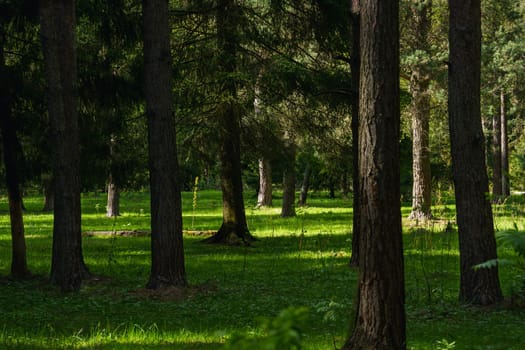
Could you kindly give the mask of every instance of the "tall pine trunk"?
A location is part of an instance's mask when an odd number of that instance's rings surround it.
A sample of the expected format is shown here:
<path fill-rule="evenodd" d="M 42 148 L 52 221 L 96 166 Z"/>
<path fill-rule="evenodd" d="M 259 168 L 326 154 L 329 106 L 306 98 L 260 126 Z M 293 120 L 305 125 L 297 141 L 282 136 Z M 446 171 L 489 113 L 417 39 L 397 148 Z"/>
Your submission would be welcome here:
<path fill-rule="evenodd" d="M 24 229 L 22 196 L 21 196 L 18 157 L 19 153 L 17 150 L 19 143 L 16 132 L 16 128 L 12 118 L 10 104 L 11 92 L 9 91 L 7 82 L 3 82 L 0 88 L 0 124 L 2 139 L 4 163 L 8 196 L 10 219 L 12 247 L 11 272 L 12 277 L 18 279 L 25 278 L 30 274 L 27 266 L 26 247 Z M 4 73 L 6 69 L 4 55 L 4 29 L 0 22 L 0 76 L 8 76 Z"/>
<path fill-rule="evenodd" d="M 296 152 L 296 146 L 292 137 L 287 131 L 285 134 L 284 146 L 285 164 L 283 175 L 283 195 L 281 213 L 281 217 L 292 217 L 296 215 L 295 206 L 295 198 L 296 176 L 295 168 Z"/>
<path fill-rule="evenodd" d="M 481 37 L 481 19 L 480 0 L 449 0 L 450 18 L 449 40 L 450 44 L 449 61 L 449 98 L 448 105 L 453 175 L 456 200 L 456 208 L 459 233 L 460 261 L 460 300 L 465 302 L 486 305 L 500 301 L 502 297 L 498 275 L 498 268 L 474 270 L 473 266 L 497 257 L 491 205 L 486 195 L 488 191 L 488 179 L 485 162 L 485 139 L 482 131 L 480 107 Z"/>
<path fill-rule="evenodd" d="M 163 0 L 143 0 L 144 69 L 145 77 L 144 89 L 146 100 L 146 111 L 148 126 L 149 170 L 150 174 L 151 208 L 151 270 L 147 287 L 153 289 L 169 286 L 185 287 L 187 285 L 184 261 L 181 195 L 179 184 L 179 170 L 177 156 L 175 122 L 174 117 L 172 91 L 172 61 L 170 49 L 170 33 L 168 1 Z"/>
<path fill-rule="evenodd" d="M 115 217 L 120 216 L 120 190 L 119 185 L 117 180 L 116 165 L 116 151 L 115 149 L 117 140 L 115 135 L 110 136 L 110 142 L 109 146 L 110 150 L 110 161 L 108 181 L 107 188 L 107 196 L 106 217 Z"/>
<path fill-rule="evenodd" d="M 118 186 L 115 182 L 112 175 L 110 175 L 107 186 L 107 198 L 106 217 L 115 217 L 120 216 L 120 190 Z"/>
<path fill-rule="evenodd" d="M 400 127 L 399 82 L 399 63 L 398 0 L 372 0 L 363 3 L 361 9 L 361 41 L 359 159 L 360 230 L 358 304 L 353 333 L 342 349 L 406 349 L 404 298 L 404 277 L 400 201 L 399 134 Z"/>
<path fill-rule="evenodd" d="M 429 69 L 424 62 L 417 62 L 411 67 L 412 71 L 410 81 L 410 89 L 412 96 L 412 108 L 413 166 L 412 211 L 408 217 L 413 220 L 426 220 L 431 218 L 431 175 L 429 127 L 430 111 L 430 101 L 429 88 L 430 78 Z M 432 1 L 417 1 L 412 6 L 412 11 L 414 24 L 411 47 L 416 50 L 424 51 L 428 51 L 431 24 L 430 20 Z"/>
<path fill-rule="evenodd" d="M 508 145 L 508 128 L 506 108 L 506 97 L 504 92 L 502 88 L 500 95 L 500 106 L 501 128 L 501 179 L 502 195 L 506 197 L 510 196 L 509 168 Z"/>
<path fill-rule="evenodd" d="M 266 157 L 262 156 L 258 161 L 259 171 L 259 189 L 258 194 L 257 207 L 272 207 L 272 170 L 270 160 Z"/>
<path fill-rule="evenodd" d="M 500 201 L 503 194 L 502 187 L 502 157 L 501 150 L 502 152 L 501 143 L 501 116 L 498 114 L 494 114 L 493 119 L 492 127 L 493 135 L 493 145 L 492 143 L 493 155 L 492 159 L 493 161 L 493 198 L 496 203 Z"/>
<path fill-rule="evenodd" d="M 47 212 L 53 211 L 54 209 L 54 183 L 53 178 L 51 174 L 43 174 L 41 175 L 43 191 L 44 199 L 44 204 L 42 210 L 42 211 Z"/>
<path fill-rule="evenodd" d="M 310 164 L 307 164 L 304 171 L 302 183 L 299 198 L 298 205 L 302 207 L 307 205 L 307 198 L 310 185 L 310 179 L 312 171 L 312 168 Z"/>
<path fill-rule="evenodd" d="M 54 212 L 53 241 L 51 271 L 51 282 L 61 288 L 65 292 L 75 291 L 79 289 L 84 278 L 88 277 L 89 273 L 84 263 L 82 252 L 80 195 L 80 165 L 79 130 L 77 104 L 77 74 L 75 33 L 76 27 L 74 0 L 53 1 L 49 0 L 41 0 L 40 5 L 41 37 L 43 46 L 45 75 L 47 84 L 48 110 L 52 143 L 54 192 Z"/>
<path fill-rule="evenodd" d="M 210 243 L 241 244 L 249 245 L 254 239 L 248 228 L 244 205 L 242 177 L 240 132 L 241 128 L 241 108 L 238 104 L 237 87 L 238 81 L 236 77 L 237 67 L 237 53 L 240 9 L 235 0 L 219 0 L 216 10 L 216 22 L 219 63 L 217 68 L 221 75 L 220 82 L 220 88 L 221 100 L 216 108 L 216 112 L 221 141 L 220 156 L 221 168 L 220 172 L 223 208 L 223 223 L 215 235 L 204 241 Z"/>
<path fill-rule="evenodd" d="M 359 266 L 359 232 L 360 228 L 359 193 L 359 104 L 360 74 L 360 66 L 361 62 L 360 53 L 360 0 L 352 0 L 352 11 L 351 24 L 352 28 L 351 49 L 351 90 L 352 96 L 350 101 L 352 114 L 351 121 L 352 143 L 352 165 L 353 211 L 352 234 L 352 251 L 349 265 L 355 267 Z"/>

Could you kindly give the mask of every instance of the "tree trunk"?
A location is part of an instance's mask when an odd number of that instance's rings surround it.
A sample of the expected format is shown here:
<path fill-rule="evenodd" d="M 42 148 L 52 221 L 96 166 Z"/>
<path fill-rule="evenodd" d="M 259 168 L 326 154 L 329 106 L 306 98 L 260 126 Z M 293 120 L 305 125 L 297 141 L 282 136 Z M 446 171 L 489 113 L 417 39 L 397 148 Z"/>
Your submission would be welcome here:
<path fill-rule="evenodd" d="M 110 146 L 109 144 L 110 152 L 110 172 L 108 177 L 107 192 L 107 196 L 106 217 L 115 217 L 120 216 L 120 190 L 118 182 L 116 179 L 117 175 L 115 169 L 116 162 L 115 155 L 115 148 L 117 140 L 114 134 L 110 138 Z"/>
<path fill-rule="evenodd" d="M 41 36 L 44 55 L 44 64 L 48 98 L 48 109 L 52 144 L 54 189 L 55 188 L 54 205 L 53 246 L 50 278 L 52 283 L 57 285 L 65 292 L 76 291 L 80 289 L 82 280 L 90 275 L 84 263 L 82 251 L 80 194 L 79 133 L 77 103 L 77 75 L 75 34 L 76 26 L 74 1 L 70 0 L 59 1 L 41 0 L 40 5 Z"/>
<path fill-rule="evenodd" d="M 258 196 L 257 207 L 272 207 L 272 174 L 271 163 L 267 157 L 263 157 L 259 159 L 259 187 Z"/>
<path fill-rule="evenodd" d="M 502 152 L 501 143 L 501 115 L 495 114 L 493 118 L 492 128 L 493 132 L 493 184 L 493 199 L 496 203 L 500 202 L 503 194 L 502 189 L 502 163 L 501 150 Z"/>
<path fill-rule="evenodd" d="M 223 207 L 223 222 L 217 233 L 204 241 L 210 243 L 241 244 L 249 245 L 254 239 L 248 229 L 244 206 L 241 160 L 240 130 L 241 116 L 241 108 L 237 103 L 237 86 L 238 82 L 236 77 L 237 67 L 237 39 L 239 20 L 239 9 L 234 0 L 219 0 L 217 8 L 216 18 L 218 51 L 220 56 L 218 70 L 223 76 L 221 82 L 221 91 L 223 95 L 216 112 L 218 118 L 221 141 L 220 157 L 221 167 L 220 171 Z"/>
<path fill-rule="evenodd" d="M 413 179 L 412 202 L 412 209 L 409 219 L 416 220 L 426 220 L 431 218 L 431 192 L 432 188 L 431 179 L 430 149 L 429 134 L 430 104 L 429 86 L 430 80 L 430 75 L 425 63 L 419 62 L 412 67 L 412 72 L 410 82 L 410 88 L 412 95 L 412 125 L 413 147 Z M 431 24 L 430 15 L 432 3 L 429 1 L 425 2 L 417 1 L 412 7 L 413 18 L 414 22 L 414 29 L 413 41 L 410 45 L 416 50 L 427 51 Z"/>
<path fill-rule="evenodd" d="M 110 175 L 107 187 L 107 206 L 106 217 L 115 217 L 120 216 L 120 190 L 117 185 L 113 180 L 113 177 Z"/>
<path fill-rule="evenodd" d="M 400 199 L 399 136 L 400 125 L 399 58 L 398 1 L 372 0 L 361 4 L 361 63 L 359 152 L 360 206 L 360 229 L 358 306 L 353 333 L 342 349 L 406 349 L 404 298 L 404 278 Z"/>
<path fill-rule="evenodd" d="M 27 265 L 22 203 L 22 197 L 20 191 L 18 161 L 19 152 L 17 152 L 17 145 L 19 145 L 16 132 L 16 128 L 12 119 L 10 104 L 11 92 L 6 90 L 9 88 L 7 82 L 3 82 L 0 88 L 0 124 L 2 139 L 4 164 L 5 168 L 9 207 L 12 245 L 11 276 L 16 279 L 21 279 L 26 277 L 30 274 Z M 6 69 L 4 55 L 4 31 L 0 22 L 0 76 L 5 77 L 5 73 Z"/>
<path fill-rule="evenodd" d="M 502 195 L 506 197 L 510 196 L 509 170 L 508 147 L 507 117 L 506 111 L 505 94 L 503 90 L 501 90 L 500 97 L 500 104 L 501 126 L 501 176 Z"/>
<path fill-rule="evenodd" d="M 155 289 L 171 286 L 185 287 L 187 285 L 184 261 L 181 196 L 179 184 L 179 170 L 177 156 L 175 122 L 174 117 L 172 91 L 172 60 L 170 50 L 170 33 L 168 1 L 163 0 L 143 0 L 144 69 L 145 77 L 144 89 L 146 100 L 146 111 L 148 126 L 149 170 L 150 174 L 151 208 L 151 271 L 147 288 Z"/>
<path fill-rule="evenodd" d="M 50 212 L 54 210 L 54 183 L 53 178 L 51 174 L 42 174 L 42 182 L 44 198 L 44 204 L 42 210 L 42 211 L 46 212 Z"/>
<path fill-rule="evenodd" d="M 352 172 L 353 204 L 352 239 L 352 250 L 349 265 L 356 268 L 359 264 L 359 234 L 360 224 L 359 201 L 359 109 L 360 70 L 360 0 L 352 0 L 352 14 L 351 19 L 352 27 L 351 50 L 351 84 L 352 96 L 350 101 L 352 114 L 351 121 L 352 143 Z"/>
<path fill-rule="evenodd" d="M 298 205 L 302 207 L 307 205 L 307 200 L 308 192 L 310 184 L 311 170 L 311 165 L 307 163 L 305 170 L 304 169 L 303 179 L 302 183 L 301 188 Z"/>
<path fill-rule="evenodd" d="M 500 301 L 502 297 L 497 268 L 473 270 L 473 266 L 497 257 L 491 205 L 486 195 L 488 191 L 488 179 L 486 170 L 484 150 L 484 137 L 482 131 L 480 108 L 481 32 L 481 21 L 480 0 L 449 0 L 450 16 L 449 40 L 450 44 L 449 63 L 449 101 L 448 105 L 453 175 L 456 199 L 456 208 L 459 233 L 460 259 L 460 300 L 465 302 L 486 305 Z"/>
<path fill-rule="evenodd" d="M 343 199 L 347 199 L 349 198 L 350 188 L 349 178 L 348 173 L 349 173 L 349 169 L 345 166 L 344 170 L 343 168 L 343 173 L 341 176 L 341 187 L 342 197 Z"/>
<path fill-rule="evenodd" d="M 296 215 L 295 206 L 295 196 L 296 176 L 295 169 L 296 147 L 294 142 L 291 136 L 286 131 L 285 136 L 284 144 L 285 162 L 285 167 L 283 175 L 283 196 L 281 213 L 281 217 L 293 217 Z"/>

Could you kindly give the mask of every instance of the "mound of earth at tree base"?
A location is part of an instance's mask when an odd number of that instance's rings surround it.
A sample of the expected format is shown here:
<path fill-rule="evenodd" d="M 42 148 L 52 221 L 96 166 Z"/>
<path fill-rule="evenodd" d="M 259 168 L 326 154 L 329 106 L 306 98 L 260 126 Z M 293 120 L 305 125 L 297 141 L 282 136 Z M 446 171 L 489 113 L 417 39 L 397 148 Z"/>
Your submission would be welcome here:
<path fill-rule="evenodd" d="M 135 237 L 147 236 L 151 235 L 151 231 L 141 230 L 116 230 L 112 231 L 85 231 L 82 235 L 86 237 L 101 236 L 110 236 Z M 217 231 L 209 230 L 205 230 L 201 231 L 197 230 L 184 230 L 183 234 L 191 236 L 210 236 L 214 235 Z"/>

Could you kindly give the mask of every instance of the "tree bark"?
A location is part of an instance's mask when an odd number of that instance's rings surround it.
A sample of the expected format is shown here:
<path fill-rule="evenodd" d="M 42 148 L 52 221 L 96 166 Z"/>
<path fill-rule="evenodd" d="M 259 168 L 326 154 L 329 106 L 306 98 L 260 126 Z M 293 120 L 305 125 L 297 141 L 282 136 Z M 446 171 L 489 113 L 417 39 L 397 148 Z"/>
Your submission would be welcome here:
<path fill-rule="evenodd" d="M 272 170 L 270 160 L 266 157 L 261 157 L 258 162 L 259 162 L 259 187 L 258 196 L 257 207 L 272 207 Z"/>
<path fill-rule="evenodd" d="M 482 130 L 480 108 L 481 34 L 481 19 L 480 0 L 449 0 L 450 18 L 449 40 L 450 44 L 449 61 L 449 100 L 448 104 L 453 176 L 455 190 L 457 219 L 459 234 L 460 260 L 460 300 L 465 302 L 486 305 L 500 301 L 502 297 L 497 268 L 473 270 L 473 266 L 497 257 L 491 205 L 486 195 L 488 191 L 488 179 L 485 162 L 484 138 Z"/>
<path fill-rule="evenodd" d="M 218 52 L 220 56 L 218 69 L 222 76 L 220 91 L 222 95 L 216 113 L 218 119 L 221 142 L 220 156 L 221 168 L 220 172 L 223 207 L 223 222 L 216 235 L 204 240 L 209 243 L 242 244 L 249 245 L 255 238 L 249 233 L 244 206 L 241 160 L 240 129 L 241 119 L 241 108 L 237 102 L 237 79 L 234 75 L 237 71 L 237 57 L 239 14 L 239 8 L 234 0 L 220 0 L 217 6 L 216 19 Z"/>
<path fill-rule="evenodd" d="M 75 33 L 75 6 L 72 0 L 53 1 L 49 0 L 41 0 L 40 5 L 41 36 L 44 55 L 44 63 L 48 100 L 48 109 L 52 142 L 53 168 L 53 175 L 55 192 L 54 201 L 55 206 L 54 215 L 52 260 L 51 265 L 51 282 L 60 287 L 62 291 L 68 292 L 80 290 L 82 280 L 88 277 L 89 273 L 84 263 L 82 252 L 80 195 L 80 167 L 79 160 L 80 156 L 77 102 L 77 75 Z"/>
<path fill-rule="evenodd" d="M 419 62 L 412 66 L 412 70 L 410 82 L 410 89 L 412 96 L 412 125 L 413 147 L 413 175 L 412 210 L 408 219 L 417 220 L 426 220 L 431 218 L 431 193 L 432 189 L 431 178 L 430 150 L 429 131 L 430 107 L 430 99 L 429 90 L 430 76 L 428 68 L 424 62 Z M 414 29 L 413 41 L 411 45 L 414 50 L 428 51 L 428 37 L 430 32 L 431 26 L 430 14 L 432 5 L 431 1 L 417 1 L 412 5 L 412 9 L 414 24 Z"/>
<path fill-rule="evenodd" d="M 358 305 L 353 333 L 342 349 L 406 349 L 404 298 L 404 278 L 400 199 L 399 140 L 400 121 L 399 62 L 398 1 L 372 0 L 362 4 L 361 15 L 360 124 L 359 130 L 360 230 Z"/>
<path fill-rule="evenodd" d="M 16 132 L 16 127 L 12 118 L 9 100 L 11 99 L 12 92 L 8 91 L 8 81 L 3 81 L 0 87 L 0 125 L 2 138 L 3 152 L 9 206 L 11 233 L 12 245 L 11 276 L 16 279 L 22 279 L 30 275 L 27 265 L 25 236 L 24 231 L 22 196 L 20 190 L 19 163 L 19 153 L 17 149 L 19 144 Z M 5 80 L 7 76 L 7 67 L 5 66 L 4 49 L 5 37 L 2 23 L 0 23 L 0 77 Z"/>
<path fill-rule="evenodd" d="M 493 198 L 496 203 L 500 202 L 503 194 L 502 189 L 502 163 L 501 150 L 502 152 L 501 143 L 501 116 L 496 113 L 493 117 L 492 129 L 493 131 L 493 146 L 492 144 L 493 152 Z"/>
<path fill-rule="evenodd" d="M 352 250 L 349 265 L 356 268 L 359 264 L 359 236 L 360 223 L 359 200 L 359 108 L 360 70 L 361 59 L 360 56 L 360 0 L 352 0 L 352 14 L 351 21 L 352 25 L 351 52 L 351 86 L 352 96 L 350 101 L 352 114 L 351 121 L 352 143 L 352 176 L 353 198 L 352 246 Z"/>
<path fill-rule="evenodd" d="M 10 218 L 11 229 L 12 247 L 11 274 L 12 278 L 21 279 L 30 275 L 27 265 L 25 236 L 24 232 L 23 211 L 22 198 L 19 185 L 19 175 L 16 146 L 18 141 L 16 139 L 16 131 L 8 111 L 4 109 L 4 100 L 0 103 L 1 105 L 1 129 L 3 145 L 3 152 L 7 186 Z M 5 99 L 0 97 L 0 101 Z"/>
<path fill-rule="evenodd" d="M 146 100 L 146 112 L 148 124 L 148 136 L 151 206 L 151 272 L 146 288 L 155 289 L 170 286 L 187 287 L 184 261 L 181 196 L 179 182 L 179 169 L 177 157 L 176 138 L 172 91 L 172 60 L 170 50 L 170 33 L 168 1 L 163 0 L 143 0 L 144 69 L 145 77 L 144 89 Z"/>
<path fill-rule="evenodd" d="M 110 161 L 108 181 L 107 188 L 107 196 L 106 217 L 115 217 L 120 216 L 120 190 L 118 182 L 116 178 L 117 177 L 115 169 L 116 164 L 115 153 L 115 148 L 117 140 L 115 135 L 110 136 L 110 146 L 109 144 L 110 152 Z"/>
<path fill-rule="evenodd" d="M 506 108 L 506 96 L 502 88 L 500 95 L 500 105 L 501 127 L 501 179 L 502 195 L 506 197 L 510 196 L 509 168 L 508 147 L 507 117 Z"/>
<path fill-rule="evenodd" d="M 41 179 L 42 177 L 42 182 L 44 198 L 44 204 L 42 210 L 42 211 L 46 212 L 50 212 L 54 210 L 54 183 L 53 178 L 51 174 L 42 174 Z"/>
<path fill-rule="evenodd" d="M 296 176 L 295 168 L 296 150 L 296 146 L 291 136 L 286 131 L 285 136 L 284 144 L 285 164 L 285 168 L 283 174 L 283 195 L 281 213 L 281 217 L 293 217 L 296 215 L 295 206 L 295 198 Z"/>
<path fill-rule="evenodd" d="M 120 190 L 117 184 L 113 181 L 113 177 L 110 175 L 108 182 L 107 189 L 107 204 L 106 217 L 115 217 L 120 216 Z"/>
<path fill-rule="evenodd" d="M 311 169 L 311 165 L 307 164 L 304 171 L 303 175 L 303 179 L 301 187 L 298 205 L 302 207 L 307 205 L 307 198 L 310 185 L 310 179 L 312 170 Z"/>

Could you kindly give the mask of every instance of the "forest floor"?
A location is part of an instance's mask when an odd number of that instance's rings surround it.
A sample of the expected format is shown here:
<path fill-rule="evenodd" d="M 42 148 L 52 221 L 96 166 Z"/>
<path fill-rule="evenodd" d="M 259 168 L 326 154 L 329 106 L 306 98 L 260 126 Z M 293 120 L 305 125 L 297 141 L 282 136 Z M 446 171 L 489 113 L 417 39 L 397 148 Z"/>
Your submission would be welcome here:
<path fill-rule="evenodd" d="M 122 193 L 121 216 L 114 219 L 105 217 L 105 196 L 85 193 L 82 198 L 82 225 L 84 234 L 83 241 L 84 257 L 90 270 L 96 277 L 86 281 L 79 293 L 62 294 L 48 283 L 51 258 L 52 214 L 41 212 L 43 200 L 38 196 L 25 197 L 25 221 L 29 267 L 34 277 L 26 281 L 14 281 L 8 278 L 11 252 L 7 201 L 5 197 L 0 199 L 0 349 L 253 349 L 280 342 L 292 342 L 299 336 L 303 349 L 337 349 L 344 343 L 354 317 L 357 271 L 348 267 L 351 242 L 351 201 L 328 198 L 324 192 L 310 195 L 308 208 L 298 208 L 296 218 L 283 219 L 279 215 L 280 196 L 277 192 L 273 208 L 254 209 L 253 197 L 246 196 L 246 212 L 250 230 L 259 239 L 250 247 L 233 247 L 201 244 L 206 235 L 191 234 L 216 230 L 221 225 L 221 197 L 218 191 L 200 191 L 194 204 L 191 193 L 183 193 L 186 271 L 190 287 L 186 289 L 173 288 L 157 292 L 144 289 L 150 271 L 149 212 L 148 196 L 144 193 Z M 506 301 L 493 307 L 477 307 L 458 303 L 459 255 L 453 202 L 441 202 L 432 209 L 439 220 L 419 225 L 404 219 L 407 331 L 408 349 L 525 349 L 525 308 L 522 301 L 513 297 L 524 282 L 519 270 L 512 266 L 500 267 L 500 278 Z M 496 229 L 514 228 L 524 229 L 523 200 L 518 198 L 494 207 Z M 499 248 L 499 256 L 509 259 L 519 259 L 511 249 Z M 95 234 L 99 232 L 146 232 L 146 234 Z M 409 204 L 402 208 L 403 218 L 409 216 Z M 278 344 L 275 349 L 286 348 Z"/>

